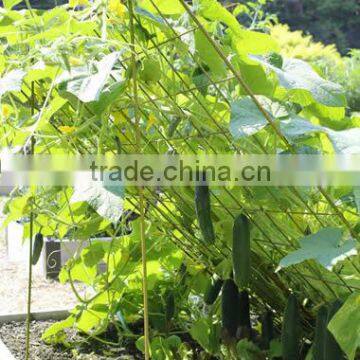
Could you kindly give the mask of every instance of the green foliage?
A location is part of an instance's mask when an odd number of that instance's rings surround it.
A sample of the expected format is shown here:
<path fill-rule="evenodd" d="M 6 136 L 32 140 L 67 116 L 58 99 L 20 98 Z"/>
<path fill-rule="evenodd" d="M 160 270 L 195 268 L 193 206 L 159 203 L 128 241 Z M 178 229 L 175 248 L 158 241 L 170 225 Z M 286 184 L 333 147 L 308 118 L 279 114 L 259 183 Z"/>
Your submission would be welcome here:
<path fill-rule="evenodd" d="M 109 11 L 104 2 L 93 2 L 77 10 L 59 7 L 47 12 L 1 10 L 0 94 L 1 108 L 0 147 L 23 153 L 33 137 L 36 141 L 35 154 L 137 154 L 170 153 L 275 154 L 289 151 L 288 142 L 294 151 L 314 153 L 356 153 L 359 149 L 358 117 L 345 117 L 345 95 L 341 87 L 319 75 L 320 71 L 302 60 L 285 58 L 273 35 L 257 31 L 256 8 L 238 7 L 234 15 L 214 0 L 200 0 L 193 9 L 207 36 L 184 10 L 180 1 L 153 1 L 143 0 L 136 9 L 135 52 L 137 63 L 130 62 L 135 49 L 130 45 L 129 13 Z M 138 349 L 144 350 L 141 325 L 143 318 L 141 247 L 141 230 L 145 231 L 147 258 L 151 352 L 157 359 L 190 358 L 195 354 L 228 358 L 237 354 L 242 357 L 279 356 L 279 340 L 270 340 L 270 350 L 258 351 L 256 340 L 238 341 L 238 288 L 229 275 L 232 269 L 231 252 L 233 214 L 244 213 L 251 222 L 251 283 L 249 291 L 252 309 L 257 313 L 264 311 L 263 304 L 276 311 L 277 321 L 281 320 L 279 313 L 284 309 L 289 289 L 301 293 L 309 302 L 308 317 L 324 301 L 331 301 L 335 294 L 347 298 L 349 288 L 360 286 L 360 279 L 351 262 L 358 259 L 342 256 L 353 250 L 356 239 L 341 242 L 340 229 L 347 239 L 359 223 L 356 190 L 348 187 L 322 190 L 316 189 L 214 187 L 144 188 L 145 204 L 145 228 L 140 227 L 138 191 L 122 184 L 114 188 L 105 178 L 94 185 L 75 189 L 60 187 L 16 190 L 8 204 L 6 224 L 12 221 L 23 221 L 25 239 L 29 233 L 29 209 L 33 205 L 35 229 L 45 236 L 79 241 L 77 254 L 62 269 L 59 280 L 70 283 L 79 302 L 67 320 L 53 325 L 44 335 L 45 342 L 70 344 L 66 330 L 71 329 L 103 341 L 111 327 L 121 347 L 127 338 L 136 341 Z M 353 355 L 358 344 L 343 334 L 346 324 L 356 324 L 348 314 L 353 312 L 353 296 L 349 298 L 330 324 L 330 328 L 344 351 Z M 292 324 L 299 319 L 294 304 L 288 306 L 284 327 L 290 344 L 283 356 L 291 355 L 297 335 Z M 216 299 L 205 306 L 203 296 L 208 287 L 210 277 L 227 279 L 222 288 L 222 307 Z M 131 75 L 134 70 L 138 83 L 138 104 L 134 103 Z M 275 275 L 275 268 L 284 257 L 285 265 L 296 264 L 296 274 L 290 267 Z M 243 13 L 254 20 L 248 29 L 235 18 Z M 250 274 L 241 270 L 239 285 L 244 287 Z M 83 283 L 88 291 L 84 294 L 77 293 L 75 281 Z M 313 234 L 303 240 L 302 230 L 311 227 Z M 324 267 L 303 261 L 316 258 Z M 274 125 L 285 136 L 281 140 L 274 131 Z M 249 304 L 246 305 L 246 322 L 249 326 Z M 221 334 L 221 319 L 228 334 Z M 330 271 L 335 262 L 341 271 Z M 343 216 L 333 214 L 337 205 Z M 189 332 L 196 344 L 186 340 Z M 106 268 L 104 272 L 97 271 L 100 264 Z M 107 242 L 95 239 L 107 236 Z M 83 248 L 84 239 L 89 245 Z"/>
<path fill-rule="evenodd" d="M 234 275 L 235 281 L 239 288 L 242 289 L 249 287 L 250 281 L 251 266 L 250 261 L 251 256 L 250 243 L 250 226 L 248 218 L 242 214 L 235 218 L 233 230 L 232 259 L 233 263 Z"/>
<path fill-rule="evenodd" d="M 340 261 L 347 257 L 357 255 L 356 242 L 352 239 L 348 240 L 341 244 L 342 237 L 342 233 L 340 229 L 332 228 L 323 228 L 317 234 L 309 235 L 299 241 L 301 248 L 289 254 L 280 261 L 280 268 L 281 268 L 296 264 L 306 260 L 313 259 L 317 260 L 321 265 L 330 270 Z"/>
<path fill-rule="evenodd" d="M 329 329 L 334 336 L 337 341 L 350 360 L 354 359 L 358 348 L 360 345 L 360 317 L 359 309 L 360 303 L 360 295 L 357 291 L 350 296 L 348 298 L 343 306 L 336 313 L 332 318 L 328 326 Z"/>

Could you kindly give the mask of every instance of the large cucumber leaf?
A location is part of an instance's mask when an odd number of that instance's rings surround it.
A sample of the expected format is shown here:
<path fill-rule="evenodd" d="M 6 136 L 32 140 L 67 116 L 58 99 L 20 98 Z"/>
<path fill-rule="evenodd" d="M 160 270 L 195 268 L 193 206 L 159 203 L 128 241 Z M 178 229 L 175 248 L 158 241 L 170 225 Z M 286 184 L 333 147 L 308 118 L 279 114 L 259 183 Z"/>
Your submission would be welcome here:
<path fill-rule="evenodd" d="M 108 79 L 114 66 L 118 60 L 120 54 L 118 51 L 105 56 L 101 61 L 93 63 L 93 66 L 84 66 L 73 68 L 69 71 L 66 71 L 58 78 L 56 82 L 64 86 L 66 91 L 70 92 L 84 102 L 98 101 L 102 92 L 104 89 Z"/>
<path fill-rule="evenodd" d="M 328 328 L 335 338 L 344 352 L 345 352 L 350 360 L 354 360 L 357 350 L 360 346 L 360 292 L 356 292 L 350 295 L 342 307 L 338 311 L 329 323 Z"/>
<path fill-rule="evenodd" d="M 303 105 L 309 105 L 315 101 L 321 104 L 332 107 L 342 107 L 346 105 L 346 99 L 343 90 L 341 86 L 332 82 L 323 79 L 316 73 L 308 63 L 298 59 L 283 59 L 282 69 L 271 64 L 263 58 L 256 56 L 250 56 L 251 59 L 258 61 L 268 68 L 275 72 L 278 77 L 280 86 L 288 90 L 291 96 L 293 101 L 301 103 Z"/>
<path fill-rule="evenodd" d="M 88 203 L 98 214 L 104 218 L 113 222 L 117 222 L 122 214 L 123 210 L 123 197 L 118 194 L 120 193 L 115 191 L 108 186 L 107 187 L 99 181 L 98 182 L 94 181 L 87 185 L 83 185 L 80 187 L 76 187 L 71 199 L 71 203 L 84 202 Z"/>
<path fill-rule="evenodd" d="M 356 246 L 356 242 L 352 239 L 342 242 L 342 233 L 341 229 L 328 227 L 320 230 L 317 233 L 306 236 L 299 240 L 300 248 L 284 257 L 279 264 L 279 269 L 283 268 L 303 262 L 303 261 L 313 259 L 319 262 L 319 263 L 330 271 L 339 262 L 349 257 L 357 254 Z"/>

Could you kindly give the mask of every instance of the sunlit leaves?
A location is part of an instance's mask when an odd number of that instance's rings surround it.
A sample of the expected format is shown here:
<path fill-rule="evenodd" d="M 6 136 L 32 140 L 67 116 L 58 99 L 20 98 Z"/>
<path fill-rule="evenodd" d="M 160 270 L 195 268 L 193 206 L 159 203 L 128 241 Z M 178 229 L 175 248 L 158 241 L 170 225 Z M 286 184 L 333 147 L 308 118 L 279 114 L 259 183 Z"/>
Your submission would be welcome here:
<path fill-rule="evenodd" d="M 114 52 L 104 57 L 101 61 L 85 66 L 72 68 L 70 71 L 66 71 L 57 79 L 57 83 L 63 85 L 67 91 L 74 95 L 84 102 L 90 102 L 99 100 L 101 94 L 104 88 L 113 68 L 121 53 Z"/>
<path fill-rule="evenodd" d="M 283 268 L 303 262 L 303 261 L 313 259 L 317 261 L 323 266 L 329 270 L 331 270 L 338 262 L 342 261 L 348 257 L 356 255 L 357 253 L 355 240 L 349 239 L 342 243 L 342 233 L 341 229 L 333 228 L 323 228 L 315 234 L 309 235 L 299 240 L 300 248 L 284 257 L 280 262 L 279 267 Z"/>
<path fill-rule="evenodd" d="M 122 3 L 118 0 L 109 0 L 109 11 L 113 13 L 116 16 L 121 18 L 125 15 L 127 10 L 124 4 Z"/>
<path fill-rule="evenodd" d="M 13 7 L 23 1 L 21 0 L 3 0 L 3 1 L 5 8 L 9 9 L 13 8 Z"/>
<path fill-rule="evenodd" d="M 4 75 L 0 78 L 0 97 L 6 93 L 8 92 L 15 91 L 21 91 L 22 81 L 26 73 L 22 70 L 18 69 L 17 70 L 13 70 Z"/>
<path fill-rule="evenodd" d="M 141 0 L 138 2 L 139 6 L 155 14 L 155 15 L 159 15 L 160 10 L 161 14 L 168 15 L 173 15 L 180 14 L 184 12 L 184 7 L 182 6 L 180 1 L 176 0 L 169 0 L 165 1 L 159 0 Z"/>
<path fill-rule="evenodd" d="M 268 122 L 258 107 L 250 97 L 243 97 L 243 98 L 232 103 L 231 112 L 230 131 L 234 138 L 239 138 L 252 135 L 256 133 L 268 125 Z M 264 97 L 258 97 L 258 99 L 264 108 L 264 110 L 272 119 L 284 117 L 288 115 L 285 109 L 278 103 L 273 103 Z"/>
<path fill-rule="evenodd" d="M 323 79 L 314 71 L 310 65 L 303 61 L 298 59 L 284 59 L 283 65 L 281 69 L 268 63 L 263 59 L 255 57 L 250 57 L 263 64 L 277 74 L 280 86 L 288 90 L 289 90 L 291 96 L 294 101 L 304 105 L 308 105 L 315 101 L 328 106 L 338 107 L 345 106 L 346 102 L 343 90 L 339 85 Z M 300 89 L 303 92 L 299 92 Z"/>
<path fill-rule="evenodd" d="M 71 199 L 71 203 L 82 202 L 86 202 L 101 216 L 110 221 L 115 222 L 119 221 L 119 219 L 123 211 L 123 198 L 106 189 L 100 181 L 95 181 L 87 185 L 75 188 L 75 191 Z"/>
<path fill-rule="evenodd" d="M 204 34 L 198 29 L 195 33 L 195 47 L 200 60 L 208 66 L 215 76 L 225 76 L 226 70 L 223 60 L 221 59 L 219 55 Z"/>
<path fill-rule="evenodd" d="M 66 342 L 66 335 L 64 331 L 64 330 L 69 328 L 73 326 L 75 322 L 75 318 L 72 314 L 66 319 L 64 320 L 53 324 L 44 332 L 41 339 L 47 343 L 52 344 L 62 343 Z"/>

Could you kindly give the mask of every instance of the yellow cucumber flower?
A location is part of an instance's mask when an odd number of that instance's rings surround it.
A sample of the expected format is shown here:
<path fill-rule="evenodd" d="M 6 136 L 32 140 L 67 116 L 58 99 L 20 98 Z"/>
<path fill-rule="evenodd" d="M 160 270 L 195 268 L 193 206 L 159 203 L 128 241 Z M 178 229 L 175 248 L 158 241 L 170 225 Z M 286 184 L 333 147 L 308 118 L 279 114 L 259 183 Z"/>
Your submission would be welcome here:
<path fill-rule="evenodd" d="M 147 127 L 146 125 L 146 130 L 149 131 L 151 127 L 155 124 L 156 124 L 157 120 L 155 116 L 152 114 L 150 114 L 148 118 Z"/>
<path fill-rule="evenodd" d="M 69 56 L 68 60 L 70 65 L 75 67 L 78 66 L 82 65 L 83 63 L 83 62 L 80 58 L 72 56 Z"/>
<path fill-rule="evenodd" d="M 10 105 L 6 104 L 3 104 L 1 110 L 2 117 L 6 119 L 6 117 L 7 119 L 12 112 L 12 109 Z"/>
<path fill-rule="evenodd" d="M 72 134 L 76 129 L 76 127 L 70 126 L 59 126 L 59 129 L 61 133 L 68 135 Z"/>
<path fill-rule="evenodd" d="M 109 0 L 109 8 L 110 12 L 119 17 L 124 17 L 124 16 L 126 12 L 126 8 L 124 4 L 122 4 L 120 0 Z"/>

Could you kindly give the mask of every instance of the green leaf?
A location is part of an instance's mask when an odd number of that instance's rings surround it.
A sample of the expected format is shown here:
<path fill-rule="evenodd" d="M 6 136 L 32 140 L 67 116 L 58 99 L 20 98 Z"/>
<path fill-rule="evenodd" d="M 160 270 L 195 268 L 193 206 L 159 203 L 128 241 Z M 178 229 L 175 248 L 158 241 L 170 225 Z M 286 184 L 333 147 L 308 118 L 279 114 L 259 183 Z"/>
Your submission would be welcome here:
<path fill-rule="evenodd" d="M 276 358 L 281 358 L 282 354 L 282 345 L 280 340 L 278 339 L 272 339 L 270 343 L 269 356 L 271 359 Z"/>
<path fill-rule="evenodd" d="M 214 48 L 204 34 L 198 29 L 195 33 L 195 45 L 197 53 L 202 62 L 208 66 L 215 76 L 221 77 L 226 75 L 226 71 L 224 63 Z"/>
<path fill-rule="evenodd" d="M 205 350 L 211 354 L 215 355 L 219 351 L 220 347 L 220 337 L 221 327 L 219 323 L 214 323 L 211 318 L 201 318 L 193 324 L 190 330 L 190 333 L 194 340 L 196 340 Z"/>
<path fill-rule="evenodd" d="M 97 265 L 103 258 L 105 254 L 103 243 L 99 242 L 94 242 L 96 243 L 93 243 L 82 251 L 82 257 L 84 261 L 84 264 L 88 267 L 92 267 Z"/>
<path fill-rule="evenodd" d="M 337 153 L 360 154 L 360 141 L 359 143 L 360 135 L 360 128 L 354 128 L 341 131 L 335 131 L 328 129 L 327 132 L 329 138 L 333 145 L 334 149 Z"/>
<path fill-rule="evenodd" d="M 8 9 L 11 9 L 16 5 L 23 1 L 24 0 L 3 0 L 4 7 Z"/>
<path fill-rule="evenodd" d="M 6 74 L 1 78 L 0 79 L 0 97 L 6 93 L 6 92 L 13 91 L 19 91 L 21 90 L 22 82 L 23 79 L 26 74 L 23 70 L 13 70 Z"/>
<path fill-rule="evenodd" d="M 358 213 L 360 213 L 360 187 L 354 187 L 353 192 L 354 198 Z"/>
<path fill-rule="evenodd" d="M 66 71 L 60 75 L 55 83 L 60 84 L 65 87 L 66 91 L 70 92 L 84 102 L 98 101 L 116 62 L 117 62 L 120 55 L 120 52 L 115 52 L 106 56 L 100 61 L 88 66 L 77 67 L 73 68 L 69 71 Z"/>
<path fill-rule="evenodd" d="M 250 97 L 246 97 L 231 104 L 231 112 L 230 131 L 234 138 L 238 139 L 239 138 L 252 135 L 259 131 L 267 125 L 267 122 L 263 115 L 255 104 Z"/>
<path fill-rule="evenodd" d="M 88 309 L 81 312 L 81 314 L 77 321 L 76 325 L 79 330 L 84 332 L 88 334 L 91 332 L 94 334 L 99 333 L 102 329 L 98 327 L 103 324 L 104 328 L 107 321 L 108 313 Z M 93 330 L 96 329 L 95 333 Z"/>
<path fill-rule="evenodd" d="M 253 343 L 246 339 L 242 339 L 237 343 L 236 348 L 239 359 L 246 360 L 260 360 L 264 358 L 264 357 L 260 349 Z"/>
<path fill-rule="evenodd" d="M 344 352 L 345 352 L 350 360 L 354 360 L 357 350 L 360 346 L 360 293 L 356 292 L 349 296 L 345 303 L 337 312 L 330 322 L 328 328 L 335 338 Z"/>
<path fill-rule="evenodd" d="M 42 338 L 43 341 L 49 344 L 63 343 L 66 338 L 66 336 L 64 332 L 64 330 L 73 326 L 75 322 L 75 319 L 73 315 L 71 315 L 66 319 L 64 320 L 53 324 L 43 333 Z"/>
<path fill-rule="evenodd" d="M 156 8 L 158 8 L 160 12 L 164 15 L 174 15 L 183 13 L 185 10 L 184 8 L 178 0 L 165 0 L 167 1 L 159 0 L 140 0 L 138 4 L 141 7 L 157 15 L 159 14 Z"/>
<path fill-rule="evenodd" d="M 210 20 L 220 21 L 227 25 L 235 34 L 241 32 L 242 28 L 235 16 L 234 16 L 224 7 L 220 3 L 215 0 L 200 0 L 199 16 L 200 15 Z"/>
<path fill-rule="evenodd" d="M 236 139 L 243 137 L 252 135 L 264 128 L 268 123 L 263 114 L 258 108 L 254 102 L 250 97 L 245 97 L 236 101 L 231 104 L 231 110 L 230 131 L 233 137 Z M 273 103 L 268 99 L 262 96 L 258 96 L 257 98 L 272 119 L 287 116 L 287 113 L 283 107 L 277 103 Z"/>
<path fill-rule="evenodd" d="M 313 102 L 312 99 L 322 104 L 333 107 L 342 107 L 346 105 L 346 99 L 343 90 L 339 85 L 323 79 L 314 71 L 310 65 L 303 61 L 298 59 L 284 59 L 283 66 L 281 69 L 272 65 L 262 58 L 255 56 L 250 56 L 250 58 L 259 62 L 275 72 L 277 75 L 279 80 L 280 86 L 292 92 L 295 97 L 294 101 L 298 102 L 304 105 L 309 105 Z"/>
<path fill-rule="evenodd" d="M 91 286 L 93 285 L 96 275 L 97 271 L 96 266 L 90 267 L 86 266 L 83 262 L 81 258 L 74 260 L 70 259 L 67 266 L 71 266 L 70 271 L 70 276 L 73 281 L 79 281 Z M 69 274 L 66 266 L 61 269 L 59 276 L 59 280 L 62 284 L 66 283 L 69 279 Z"/>
<path fill-rule="evenodd" d="M 279 269 L 303 262 L 303 261 L 313 259 L 319 262 L 323 266 L 329 270 L 331 270 L 338 262 L 343 260 L 350 256 L 356 255 L 357 253 L 355 240 L 350 239 L 342 243 L 342 233 L 341 229 L 328 227 L 320 230 L 316 233 L 305 237 L 299 240 L 300 249 L 293 252 L 284 257 L 280 262 Z"/>
<path fill-rule="evenodd" d="M 295 139 L 303 137 L 308 136 L 313 133 L 321 132 L 326 133 L 328 137 L 334 148 L 335 153 L 360 154 L 360 146 L 359 142 L 360 134 L 360 128 L 353 128 L 345 130 L 339 131 L 332 130 L 320 125 L 313 124 L 307 120 L 300 117 L 294 117 L 288 120 L 281 121 L 280 126 L 281 131 L 287 138 L 291 139 Z"/>
<path fill-rule="evenodd" d="M 271 38 L 271 36 L 267 34 L 249 30 L 243 29 L 239 29 L 232 37 L 232 45 L 233 47 L 244 61 L 247 61 L 247 55 L 259 55 L 268 53 L 273 52 L 278 50 L 278 46 L 275 40 Z"/>
<path fill-rule="evenodd" d="M 151 81 L 155 82 L 160 80 L 161 78 L 161 68 L 159 62 L 156 60 L 151 58 L 147 58 L 143 60 L 142 64 L 142 68 L 140 72 L 140 77 L 143 81 L 147 82 L 151 82 Z"/>
<path fill-rule="evenodd" d="M 99 215 L 108 220 L 113 222 L 117 222 L 123 212 L 123 198 L 106 189 L 101 182 L 92 182 L 92 183 L 76 188 L 73 195 L 71 199 L 71 203 L 82 202 L 87 202 Z"/>

